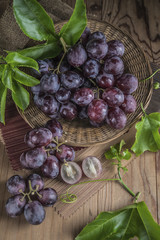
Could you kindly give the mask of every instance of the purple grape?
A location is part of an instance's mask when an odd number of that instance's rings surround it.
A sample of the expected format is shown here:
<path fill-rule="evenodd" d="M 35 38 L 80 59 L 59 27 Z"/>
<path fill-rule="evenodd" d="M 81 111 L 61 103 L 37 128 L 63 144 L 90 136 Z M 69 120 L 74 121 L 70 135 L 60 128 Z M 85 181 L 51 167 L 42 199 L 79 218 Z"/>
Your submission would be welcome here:
<path fill-rule="evenodd" d="M 60 71 L 60 73 L 65 73 L 63 72 L 70 71 L 71 70 L 71 66 L 68 62 L 67 59 L 64 59 L 61 64 L 59 69 Z"/>
<path fill-rule="evenodd" d="M 62 117 L 63 118 L 68 121 L 71 121 L 77 117 L 77 109 L 76 105 L 70 102 L 69 103 L 62 105 L 60 109 L 60 113 Z"/>
<path fill-rule="evenodd" d="M 75 158 L 75 152 L 73 148 L 69 146 L 65 145 L 61 145 L 59 148 L 59 151 L 56 152 L 56 157 L 62 162 L 66 161 L 64 160 L 69 161 L 73 161 Z"/>
<path fill-rule="evenodd" d="M 82 171 L 78 164 L 74 162 L 69 162 L 66 164 L 65 162 L 61 167 L 61 176 L 64 182 L 66 182 L 68 184 L 74 184 L 76 183 L 81 179 L 82 175 Z"/>
<path fill-rule="evenodd" d="M 81 88 L 77 90 L 74 94 L 74 102 L 78 105 L 84 107 L 82 106 L 87 106 L 94 98 L 94 94 L 92 90 L 89 88 Z"/>
<path fill-rule="evenodd" d="M 15 195 L 20 194 L 20 190 L 24 192 L 26 188 L 26 184 L 24 179 L 20 176 L 19 175 L 15 175 L 11 177 L 10 177 L 7 182 L 6 185 L 9 193 L 12 193 L 10 194 Z"/>
<path fill-rule="evenodd" d="M 39 201 L 32 201 L 25 205 L 24 212 L 24 216 L 27 221 L 31 224 L 33 225 L 37 225 L 41 223 L 42 223 L 45 218 L 45 214 L 46 214 L 44 209 L 42 205 Z"/>
<path fill-rule="evenodd" d="M 49 73 L 51 74 L 47 74 L 43 75 L 42 79 L 41 77 L 40 87 L 41 91 L 49 94 L 53 94 L 57 92 L 60 87 L 60 82 L 58 76 L 59 75 L 53 74 Z"/>
<path fill-rule="evenodd" d="M 37 85 L 36 85 L 32 87 L 31 88 L 32 93 L 36 95 L 38 95 L 39 94 L 41 89 L 40 88 L 40 84 L 39 84 Z"/>
<path fill-rule="evenodd" d="M 92 88 L 94 86 L 92 82 L 90 81 L 91 80 L 85 79 L 84 84 L 83 83 L 82 87 Z"/>
<path fill-rule="evenodd" d="M 46 93 L 46 95 L 41 98 L 43 98 L 42 105 L 41 104 L 40 108 L 45 114 L 50 115 L 56 114 L 58 113 L 60 104 L 58 103 L 53 95 L 47 95 Z"/>
<path fill-rule="evenodd" d="M 62 104 L 65 104 L 69 102 L 71 95 L 71 94 L 70 90 L 64 89 L 66 88 L 61 87 L 55 95 L 55 97 L 58 102 Z"/>
<path fill-rule="evenodd" d="M 53 206 L 56 202 L 58 198 L 57 192 L 52 188 L 46 188 L 42 190 L 38 193 L 43 197 L 39 197 L 38 195 L 38 199 L 41 204 L 46 207 L 51 206 Z"/>
<path fill-rule="evenodd" d="M 51 72 L 53 72 L 53 71 L 55 67 L 53 61 L 54 60 L 49 59 L 45 59 L 43 60 L 39 60 L 37 61 L 39 66 L 39 72 L 35 70 L 33 70 L 33 73 L 38 77 L 39 77 L 44 74 Z"/>
<path fill-rule="evenodd" d="M 69 49 L 67 55 L 67 59 L 69 64 L 75 67 L 78 67 L 84 64 L 84 63 L 87 59 L 87 54 L 82 44 L 79 43 L 75 45 Z"/>
<path fill-rule="evenodd" d="M 34 174 L 29 175 L 27 179 L 29 181 L 30 179 L 32 188 L 34 191 L 38 185 L 38 190 L 36 191 L 39 191 L 43 189 L 44 187 L 44 182 L 41 176 L 37 174 L 33 173 Z"/>
<path fill-rule="evenodd" d="M 110 74 L 117 75 L 122 74 L 124 70 L 124 66 L 123 62 L 119 57 L 115 56 L 114 56 L 110 58 L 107 58 L 104 63 L 104 70 L 105 72 Z"/>
<path fill-rule="evenodd" d="M 26 153 L 22 153 L 20 156 L 20 164 L 21 164 L 23 168 L 27 169 L 31 169 L 26 161 Z"/>
<path fill-rule="evenodd" d="M 6 211 L 9 216 L 14 218 L 15 217 L 20 216 L 23 212 L 24 206 L 26 205 L 26 201 L 25 197 L 24 199 L 22 194 L 20 195 L 16 195 L 9 198 L 6 203 L 5 207 Z M 22 199 L 22 197 L 23 198 L 23 202 Z"/>
<path fill-rule="evenodd" d="M 88 119 L 87 111 L 87 107 L 83 107 L 79 109 L 81 110 L 78 111 L 78 117 L 83 120 L 84 119 Z"/>
<path fill-rule="evenodd" d="M 101 99 L 95 99 L 89 104 L 88 109 L 88 115 L 91 121 L 93 121 L 97 123 L 101 123 L 105 118 L 108 112 L 108 107 L 105 101 Z"/>
<path fill-rule="evenodd" d="M 109 108 L 108 115 L 106 118 L 106 122 L 109 123 L 107 124 L 113 128 L 118 129 L 123 129 L 125 127 L 127 120 L 127 118 L 124 112 L 119 107 L 115 107 L 110 109 Z"/>
<path fill-rule="evenodd" d="M 106 39 L 106 38 L 103 32 L 97 31 L 95 32 L 94 32 L 90 35 L 89 40 L 89 41 L 94 39 L 98 40 L 97 39 L 103 40 L 105 43 Z"/>
<path fill-rule="evenodd" d="M 93 59 L 90 59 L 86 61 L 83 66 L 83 73 L 85 77 L 90 78 L 96 78 L 99 72 L 100 68 L 100 63 Z"/>
<path fill-rule="evenodd" d="M 106 55 L 108 51 L 108 46 L 106 42 L 104 40 L 100 39 L 93 39 L 89 41 L 86 46 L 86 49 L 89 57 L 95 59 L 103 59 Z"/>
<path fill-rule="evenodd" d="M 21 162 L 21 163 L 23 167 L 27 166 L 27 168 L 33 169 L 38 168 L 43 165 L 47 158 L 47 155 L 44 149 L 42 148 L 34 148 L 30 150 L 26 152 L 25 152 L 23 156 L 24 156 L 23 162 Z M 21 157 L 20 160 L 21 161 Z"/>
<path fill-rule="evenodd" d="M 27 133 L 24 138 L 24 142 L 28 145 L 28 147 L 32 148 L 45 146 L 50 143 L 53 137 L 52 133 L 48 128 L 40 127 L 41 128 L 36 128 L 28 132 Z"/>
<path fill-rule="evenodd" d="M 98 75 L 96 79 L 96 82 L 98 86 L 105 89 L 106 88 L 110 88 L 114 86 L 115 84 L 115 79 L 113 75 L 111 74 L 106 73 L 104 70 L 101 70 Z"/>
<path fill-rule="evenodd" d="M 61 123 L 58 121 L 54 119 L 51 119 L 53 120 L 49 120 L 46 124 L 45 127 L 49 129 L 52 133 L 53 138 L 57 137 L 60 138 L 61 138 L 63 133 L 63 129 Z"/>
<path fill-rule="evenodd" d="M 82 42 L 84 46 L 85 46 L 91 33 L 89 28 L 87 26 L 81 36 Z"/>
<path fill-rule="evenodd" d="M 55 155 L 56 151 L 54 148 L 57 146 L 54 142 L 52 142 L 46 146 L 45 145 L 45 149 L 49 150 L 51 150 L 47 152 L 51 155 Z"/>
<path fill-rule="evenodd" d="M 135 112 L 137 105 L 135 98 L 131 95 L 125 95 L 124 97 L 124 101 L 121 106 L 121 109 L 127 114 Z"/>
<path fill-rule="evenodd" d="M 59 163 L 58 159 L 54 156 L 49 156 L 41 168 L 42 174 L 46 177 L 54 179 L 55 178 L 59 175 L 59 169 L 60 171 Z"/>
<path fill-rule="evenodd" d="M 61 119 L 60 113 L 58 112 L 56 113 L 51 115 L 47 115 L 52 119 L 56 119 L 54 120 L 58 119 L 57 120 Z"/>
<path fill-rule="evenodd" d="M 39 94 L 37 95 L 38 94 L 34 95 L 34 99 L 33 97 L 34 102 L 38 107 L 39 109 L 43 104 L 43 102 L 44 94 Z"/>
<path fill-rule="evenodd" d="M 83 85 L 84 81 L 84 78 L 78 73 L 74 71 L 68 71 L 66 72 L 61 74 L 60 78 L 61 80 L 61 82 L 64 88 L 71 90 L 76 89 L 82 85 Z"/>
<path fill-rule="evenodd" d="M 109 88 L 105 90 L 102 96 L 102 99 L 107 102 L 107 103 L 109 107 L 120 106 L 124 101 L 124 96 L 123 92 L 119 89 L 115 87 L 113 88 Z"/>
<path fill-rule="evenodd" d="M 95 99 L 99 99 L 100 98 L 101 99 L 102 98 L 103 90 L 99 89 L 99 92 L 97 88 L 98 87 L 93 87 L 92 90 L 94 93 L 94 97 Z"/>
<path fill-rule="evenodd" d="M 117 40 L 112 40 L 108 42 L 108 50 L 107 57 L 118 56 L 118 57 L 122 57 L 124 53 L 125 49 L 123 43 L 121 41 Z"/>
<path fill-rule="evenodd" d="M 130 74 L 123 74 L 117 81 L 116 86 L 122 91 L 123 91 L 124 94 L 128 94 L 127 95 L 132 93 L 137 89 L 138 85 L 138 80 L 134 75 Z"/>

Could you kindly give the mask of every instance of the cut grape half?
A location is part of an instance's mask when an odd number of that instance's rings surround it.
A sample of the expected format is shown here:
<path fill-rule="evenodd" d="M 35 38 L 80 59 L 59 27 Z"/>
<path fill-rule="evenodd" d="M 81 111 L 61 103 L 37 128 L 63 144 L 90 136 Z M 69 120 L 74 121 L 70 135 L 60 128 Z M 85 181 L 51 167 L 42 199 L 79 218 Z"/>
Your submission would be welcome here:
<path fill-rule="evenodd" d="M 85 158 L 82 163 L 82 169 L 85 175 L 89 178 L 97 178 L 101 175 L 102 171 L 102 166 L 100 160 L 97 158 L 92 156 L 88 156 L 90 157 Z"/>
<path fill-rule="evenodd" d="M 61 167 L 61 176 L 64 182 L 68 183 L 69 184 L 74 184 L 76 183 L 81 179 L 82 175 L 82 171 L 80 167 L 77 163 L 73 162 L 66 162 L 68 163 L 64 163 Z"/>

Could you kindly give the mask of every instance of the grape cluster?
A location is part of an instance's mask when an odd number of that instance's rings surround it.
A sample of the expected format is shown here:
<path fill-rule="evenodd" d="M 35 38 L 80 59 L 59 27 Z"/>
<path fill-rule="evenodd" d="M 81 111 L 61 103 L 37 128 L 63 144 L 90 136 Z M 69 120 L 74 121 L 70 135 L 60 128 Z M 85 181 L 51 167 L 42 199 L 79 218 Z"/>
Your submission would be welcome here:
<path fill-rule="evenodd" d="M 40 84 L 31 88 L 34 95 L 34 102 L 42 111 L 52 119 L 58 119 L 63 118 L 67 121 L 71 121 L 77 118 L 77 117 L 83 120 L 87 118 L 92 126 L 97 127 L 107 124 L 116 129 L 121 129 L 125 127 L 127 119 L 126 115 L 134 112 L 137 106 L 136 101 L 131 94 L 138 88 L 138 81 L 136 77 L 129 73 L 124 73 L 124 64 L 121 58 L 125 51 L 123 43 L 118 40 L 112 40 L 107 42 L 106 37 L 103 33 L 98 31 L 93 33 L 91 33 L 89 28 L 86 28 L 81 37 L 80 41 L 68 50 L 65 56 L 61 54 L 54 59 L 47 59 L 38 61 L 40 73 L 36 73 L 40 80 Z"/>
<path fill-rule="evenodd" d="M 43 222 L 44 219 L 46 214 L 43 206 L 53 206 L 57 200 L 58 197 L 56 191 L 52 188 L 44 188 L 44 182 L 40 175 L 34 173 L 34 174 L 29 175 L 26 181 L 20 176 L 19 175 L 15 175 L 8 179 L 6 186 L 7 185 L 8 192 L 12 194 L 13 196 L 8 199 L 5 206 L 7 214 L 11 217 L 15 217 L 20 216 L 23 212 L 25 218 L 30 224 L 37 225 Z"/>

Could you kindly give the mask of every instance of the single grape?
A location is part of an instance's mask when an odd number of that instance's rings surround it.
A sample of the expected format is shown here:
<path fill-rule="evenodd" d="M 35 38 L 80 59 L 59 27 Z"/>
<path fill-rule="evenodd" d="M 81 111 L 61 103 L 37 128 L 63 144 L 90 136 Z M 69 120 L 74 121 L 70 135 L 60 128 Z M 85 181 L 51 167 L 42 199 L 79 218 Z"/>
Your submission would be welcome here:
<path fill-rule="evenodd" d="M 34 102 L 37 106 L 39 109 L 43 104 L 43 102 L 44 94 L 39 94 L 37 95 L 38 94 L 34 95 L 34 99 L 33 97 Z"/>
<path fill-rule="evenodd" d="M 50 150 L 47 152 L 51 155 L 55 155 L 56 151 L 54 148 L 57 146 L 56 143 L 52 142 L 46 146 L 45 147 L 46 150 Z"/>
<path fill-rule="evenodd" d="M 46 95 L 48 94 L 45 95 L 42 97 L 43 99 L 42 103 L 40 107 L 40 108 L 44 113 L 48 115 L 52 115 L 58 113 L 60 104 L 58 103 L 53 95 Z"/>
<path fill-rule="evenodd" d="M 124 101 L 121 106 L 121 109 L 127 114 L 135 112 L 136 108 L 137 108 L 137 104 L 135 98 L 131 95 L 124 95 Z"/>
<path fill-rule="evenodd" d="M 23 168 L 27 169 L 31 169 L 26 161 L 26 153 L 25 152 L 21 154 L 20 157 L 20 164 L 21 164 Z"/>
<path fill-rule="evenodd" d="M 46 207 L 51 206 L 53 206 L 56 202 L 58 198 L 57 192 L 52 188 L 46 188 L 42 190 L 38 193 L 43 197 L 39 197 L 38 195 L 38 199 L 41 204 Z"/>
<path fill-rule="evenodd" d="M 78 105 L 84 107 L 82 106 L 87 106 L 94 98 L 94 92 L 89 88 L 81 88 L 77 90 L 74 94 L 74 102 Z"/>
<path fill-rule="evenodd" d="M 123 92 L 119 89 L 115 87 L 113 88 L 109 88 L 104 91 L 102 97 L 103 100 L 106 101 L 109 107 L 120 106 L 124 101 L 124 96 Z"/>
<path fill-rule="evenodd" d="M 124 53 L 125 49 L 123 43 L 119 40 L 112 40 L 107 43 L 108 45 L 108 50 L 107 57 L 118 56 L 118 57 L 122 57 Z"/>
<path fill-rule="evenodd" d="M 46 177 L 54 179 L 55 178 L 59 175 L 59 163 L 58 159 L 54 156 L 49 156 L 41 168 L 42 174 Z"/>
<path fill-rule="evenodd" d="M 119 129 L 123 129 L 125 127 L 127 120 L 127 118 L 124 112 L 118 107 L 113 107 L 115 108 L 110 108 L 108 112 L 108 116 L 106 117 L 106 121 L 110 127 L 111 126 L 112 128 Z"/>
<path fill-rule="evenodd" d="M 36 95 L 38 95 L 40 93 L 41 89 L 40 88 L 40 84 L 39 84 L 37 85 L 36 85 L 32 87 L 31 88 L 32 93 Z"/>
<path fill-rule="evenodd" d="M 117 81 L 116 86 L 123 91 L 124 94 L 128 94 L 127 95 L 132 93 L 137 89 L 138 85 L 138 80 L 134 75 L 127 73 L 129 74 L 123 74 Z"/>
<path fill-rule="evenodd" d="M 95 59 L 99 59 L 97 60 L 103 59 L 106 55 L 108 51 L 108 46 L 106 42 L 104 40 L 100 39 L 93 39 L 89 41 L 86 46 L 86 49 L 89 57 Z"/>
<path fill-rule="evenodd" d="M 104 123 L 104 121 L 103 121 L 100 123 L 95 122 L 90 120 L 91 121 L 89 121 L 92 126 L 97 128 L 101 127 Z"/>
<path fill-rule="evenodd" d="M 87 26 L 81 36 L 83 46 L 84 45 L 85 46 L 91 33 L 89 28 Z"/>
<path fill-rule="evenodd" d="M 25 153 L 25 158 L 26 164 L 29 168 L 33 169 L 41 167 L 43 165 L 47 158 L 47 155 L 44 149 L 42 148 L 34 148 L 30 150 Z"/>
<path fill-rule="evenodd" d="M 84 63 L 87 59 L 87 55 L 86 51 L 83 46 L 83 45 L 79 43 L 75 45 L 69 49 L 67 55 L 67 59 L 69 64 L 75 67 L 78 67 L 84 64 Z"/>
<path fill-rule="evenodd" d="M 60 109 L 60 113 L 62 117 L 63 118 L 68 121 L 71 121 L 77 117 L 77 109 L 76 105 L 70 102 L 69 103 L 62 105 Z"/>
<path fill-rule="evenodd" d="M 76 89 L 82 85 L 83 85 L 84 81 L 84 78 L 78 73 L 74 71 L 68 71 L 66 72 L 61 74 L 60 78 L 61 80 L 61 82 L 64 88 L 71 90 L 72 90 Z"/>
<path fill-rule="evenodd" d="M 81 179 L 82 175 L 82 171 L 80 167 L 77 163 L 73 162 L 66 162 L 68 163 L 64 163 L 61 167 L 61 176 L 64 182 L 68 183 L 69 184 L 74 184 L 76 183 Z"/>
<path fill-rule="evenodd" d="M 115 56 L 114 56 L 110 58 L 107 58 L 104 63 L 104 70 L 105 72 L 110 74 L 117 75 L 122 74 L 124 70 L 124 66 L 123 62 L 119 57 Z"/>
<path fill-rule="evenodd" d="M 54 138 L 56 137 L 61 138 L 63 134 L 63 128 L 60 122 L 54 119 L 51 120 L 50 120 L 46 123 L 45 127 L 49 129 L 52 133 L 52 137 Z"/>
<path fill-rule="evenodd" d="M 71 95 L 71 91 L 66 89 L 62 87 L 61 87 L 55 95 L 55 97 L 58 102 L 62 104 L 65 104 L 69 102 Z"/>
<path fill-rule="evenodd" d="M 26 204 L 26 199 L 22 197 L 24 196 L 21 193 L 20 195 L 16 195 L 9 198 L 6 203 L 5 207 L 6 211 L 9 216 L 14 218 L 15 217 L 20 216 L 23 212 L 24 207 Z"/>
<path fill-rule="evenodd" d="M 105 118 L 108 112 L 108 107 L 105 101 L 101 99 L 95 99 L 89 104 L 88 109 L 88 115 L 91 121 L 93 121 L 97 123 L 101 123 Z"/>
<path fill-rule="evenodd" d="M 60 73 L 65 73 L 63 72 L 70 71 L 71 70 L 71 66 L 68 62 L 67 59 L 64 59 L 61 64 L 59 69 L 60 71 Z"/>
<path fill-rule="evenodd" d="M 54 68 L 55 68 L 54 63 L 52 59 L 45 59 L 43 60 L 39 60 L 37 61 L 39 66 L 39 72 L 35 70 L 33 70 L 33 73 L 38 77 L 39 77 L 44 74 L 51 72 L 53 72 Z"/>
<path fill-rule="evenodd" d="M 38 190 L 36 191 L 39 191 L 43 189 L 44 187 L 44 182 L 41 176 L 35 173 L 34 173 L 30 175 L 29 175 L 27 179 L 28 182 L 30 179 L 32 188 L 33 189 L 35 190 L 38 185 Z"/>
<path fill-rule="evenodd" d="M 110 88 L 114 86 L 115 84 L 115 79 L 113 75 L 111 74 L 106 73 L 104 70 L 101 70 L 98 75 L 96 79 L 96 82 L 98 86 L 105 89 L 106 88 Z"/>
<path fill-rule="evenodd" d="M 66 161 L 64 160 L 69 161 L 73 161 L 75 158 L 75 152 L 73 148 L 69 146 L 65 145 L 61 145 L 59 148 L 59 151 L 56 152 L 56 157 L 62 162 Z"/>
<path fill-rule="evenodd" d="M 78 112 L 78 117 L 81 119 L 88 119 L 87 111 L 87 107 L 81 107 Z"/>
<path fill-rule="evenodd" d="M 102 166 L 100 160 L 98 158 L 91 156 L 89 156 L 83 160 L 82 165 L 82 169 L 85 175 L 89 178 L 96 178 L 100 176 L 102 172 Z"/>
<path fill-rule="evenodd" d="M 42 79 L 41 77 L 40 85 L 40 89 L 41 91 L 46 93 L 53 94 L 57 92 L 60 87 L 60 82 L 57 74 L 49 73 L 51 74 L 47 74 L 43 75 Z"/>
<path fill-rule="evenodd" d="M 37 225 L 41 223 L 42 223 L 45 218 L 45 214 L 46 214 L 44 209 L 42 205 L 39 201 L 32 201 L 25 205 L 24 212 L 24 216 L 27 221 L 28 222 L 33 225 Z"/>
<path fill-rule="evenodd" d="M 100 63 L 97 61 L 93 59 L 90 59 L 86 61 L 83 66 L 83 73 L 85 77 L 90 78 L 96 78 L 99 72 L 100 68 Z"/>
<path fill-rule="evenodd" d="M 40 127 L 41 128 L 36 128 L 28 132 L 27 133 L 24 138 L 24 142 L 28 145 L 28 147 L 32 148 L 45 146 L 50 143 L 53 137 L 52 133 L 48 128 Z"/>
<path fill-rule="evenodd" d="M 95 39 L 100 39 L 104 41 L 105 43 L 106 39 L 106 38 L 103 32 L 97 31 L 95 32 L 93 32 L 89 37 L 89 41 Z"/>
<path fill-rule="evenodd" d="M 15 195 L 20 194 L 20 190 L 24 192 L 26 188 L 26 184 L 24 179 L 20 176 L 19 175 L 15 175 L 11 177 L 10 177 L 7 182 L 6 185 L 9 193 L 12 193 L 10 194 Z"/>

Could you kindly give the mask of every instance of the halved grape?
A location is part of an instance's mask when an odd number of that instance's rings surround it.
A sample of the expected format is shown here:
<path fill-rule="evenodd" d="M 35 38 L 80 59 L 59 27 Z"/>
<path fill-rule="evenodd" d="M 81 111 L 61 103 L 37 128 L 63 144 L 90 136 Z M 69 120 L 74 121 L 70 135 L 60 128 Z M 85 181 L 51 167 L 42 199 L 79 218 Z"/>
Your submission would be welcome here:
<path fill-rule="evenodd" d="M 124 112 L 118 107 L 113 107 L 115 108 L 110 108 L 108 112 L 108 116 L 106 117 L 106 121 L 110 127 L 111 126 L 112 128 L 119 129 L 123 129 L 125 127 L 127 120 L 127 118 Z"/>
<path fill-rule="evenodd" d="M 15 175 L 11 177 L 10 177 L 7 182 L 6 185 L 9 193 L 13 194 L 14 195 L 20 194 L 20 190 L 22 190 L 24 192 L 26 188 L 26 184 L 24 179 L 20 176 L 19 175 Z"/>
<path fill-rule="evenodd" d="M 87 59 L 87 54 L 82 44 L 79 43 L 75 45 L 69 49 L 67 55 L 67 59 L 69 64 L 75 67 L 78 67 L 82 65 Z"/>
<path fill-rule="evenodd" d="M 59 163 L 58 159 L 54 156 L 49 156 L 41 168 L 42 174 L 46 177 L 51 178 L 53 179 L 57 177 L 59 173 Z"/>
<path fill-rule="evenodd" d="M 116 56 L 112 56 L 114 57 L 107 58 L 104 63 L 104 70 L 105 72 L 110 74 L 117 75 L 122 74 L 124 70 L 124 64 L 122 60 L 118 57 Z"/>
<path fill-rule="evenodd" d="M 134 75 L 127 73 L 129 74 L 123 74 L 117 81 L 116 86 L 122 91 L 123 91 L 124 94 L 130 94 L 132 93 L 137 89 L 138 85 L 138 80 Z"/>
<path fill-rule="evenodd" d="M 61 176 L 64 182 L 68 183 L 69 184 L 74 184 L 76 183 L 81 179 L 82 175 L 82 171 L 80 167 L 77 163 L 73 162 L 66 162 L 68 163 L 64 163 L 61 167 Z"/>
<path fill-rule="evenodd" d="M 59 148 L 59 151 L 56 152 L 56 157 L 62 162 L 66 161 L 64 160 L 69 161 L 73 161 L 75 158 L 75 152 L 73 148 L 69 146 L 63 144 L 63 146 L 62 144 Z"/>
<path fill-rule="evenodd" d="M 13 218 L 18 216 L 22 214 L 23 212 L 24 207 L 26 204 L 26 199 L 24 198 L 23 197 L 22 193 L 21 195 L 16 195 L 9 198 L 6 203 L 5 208 L 7 213 L 10 217 L 14 217 Z M 22 199 L 22 197 L 23 198 L 23 202 Z"/>
<path fill-rule="evenodd" d="M 58 121 L 54 119 L 51 119 L 53 120 L 49 120 L 46 124 L 45 127 L 49 129 L 52 133 L 53 138 L 57 137 L 60 138 L 61 138 L 63 133 L 63 129 L 61 123 Z"/>
<path fill-rule="evenodd" d="M 103 100 L 106 101 L 109 107 L 120 106 L 124 101 L 124 96 L 123 92 L 119 89 L 115 87 L 113 88 L 109 88 L 105 90 L 102 96 Z"/>
<path fill-rule="evenodd" d="M 49 206 L 53 206 L 56 202 L 58 198 L 57 192 L 52 188 L 46 188 L 42 190 L 38 193 L 42 196 L 40 198 L 38 195 L 38 199 L 42 205 L 47 207 Z"/>
<path fill-rule="evenodd" d="M 96 178 L 100 176 L 102 172 L 102 166 L 100 160 L 98 158 L 91 156 L 89 156 L 83 160 L 82 165 L 82 169 L 85 175 L 89 178 Z"/>
<path fill-rule="evenodd" d="M 97 123 L 99 123 L 103 122 L 106 117 L 106 116 L 108 112 L 108 107 L 105 101 L 101 99 L 95 99 L 89 104 L 88 109 L 88 115 L 91 121 L 93 121 Z"/>
<path fill-rule="evenodd" d="M 124 101 L 121 106 L 120 108 L 127 114 L 135 112 L 137 105 L 135 98 L 131 95 L 125 95 L 124 97 Z"/>
<path fill-rule="evenodd" d="M 44 209 L 42 205 L 39 201 L 32 201 L 25 205 L 24 212 L 24 216 L 27 221 L 31 224 L 33 225 L 37 225 L 41 223 L 42 223 L 45 218 L 45 214 L 46 214 Z"/>
<path fill-rule="evenodd" d="M 38 185 L 38 191 L 42 190 L 44 187 L 44 182 L 41 176 L 35 173 L 34 173 L 30 175 L 29 175 L 27 179 L 29 181 L 30 180 L 31 181 L 31 185 L 34 190 L 35 190 Z"/>
<path fill-rule="evenodd" d="M 92 90 L 89 88 L 82 88 L 78 89 L 76 92 L 75 90 L 74 97 L 74 102 L 78 105 L 84 107 L 82 106 L 87 106 L 94 98 L 94 94 Z"/>

